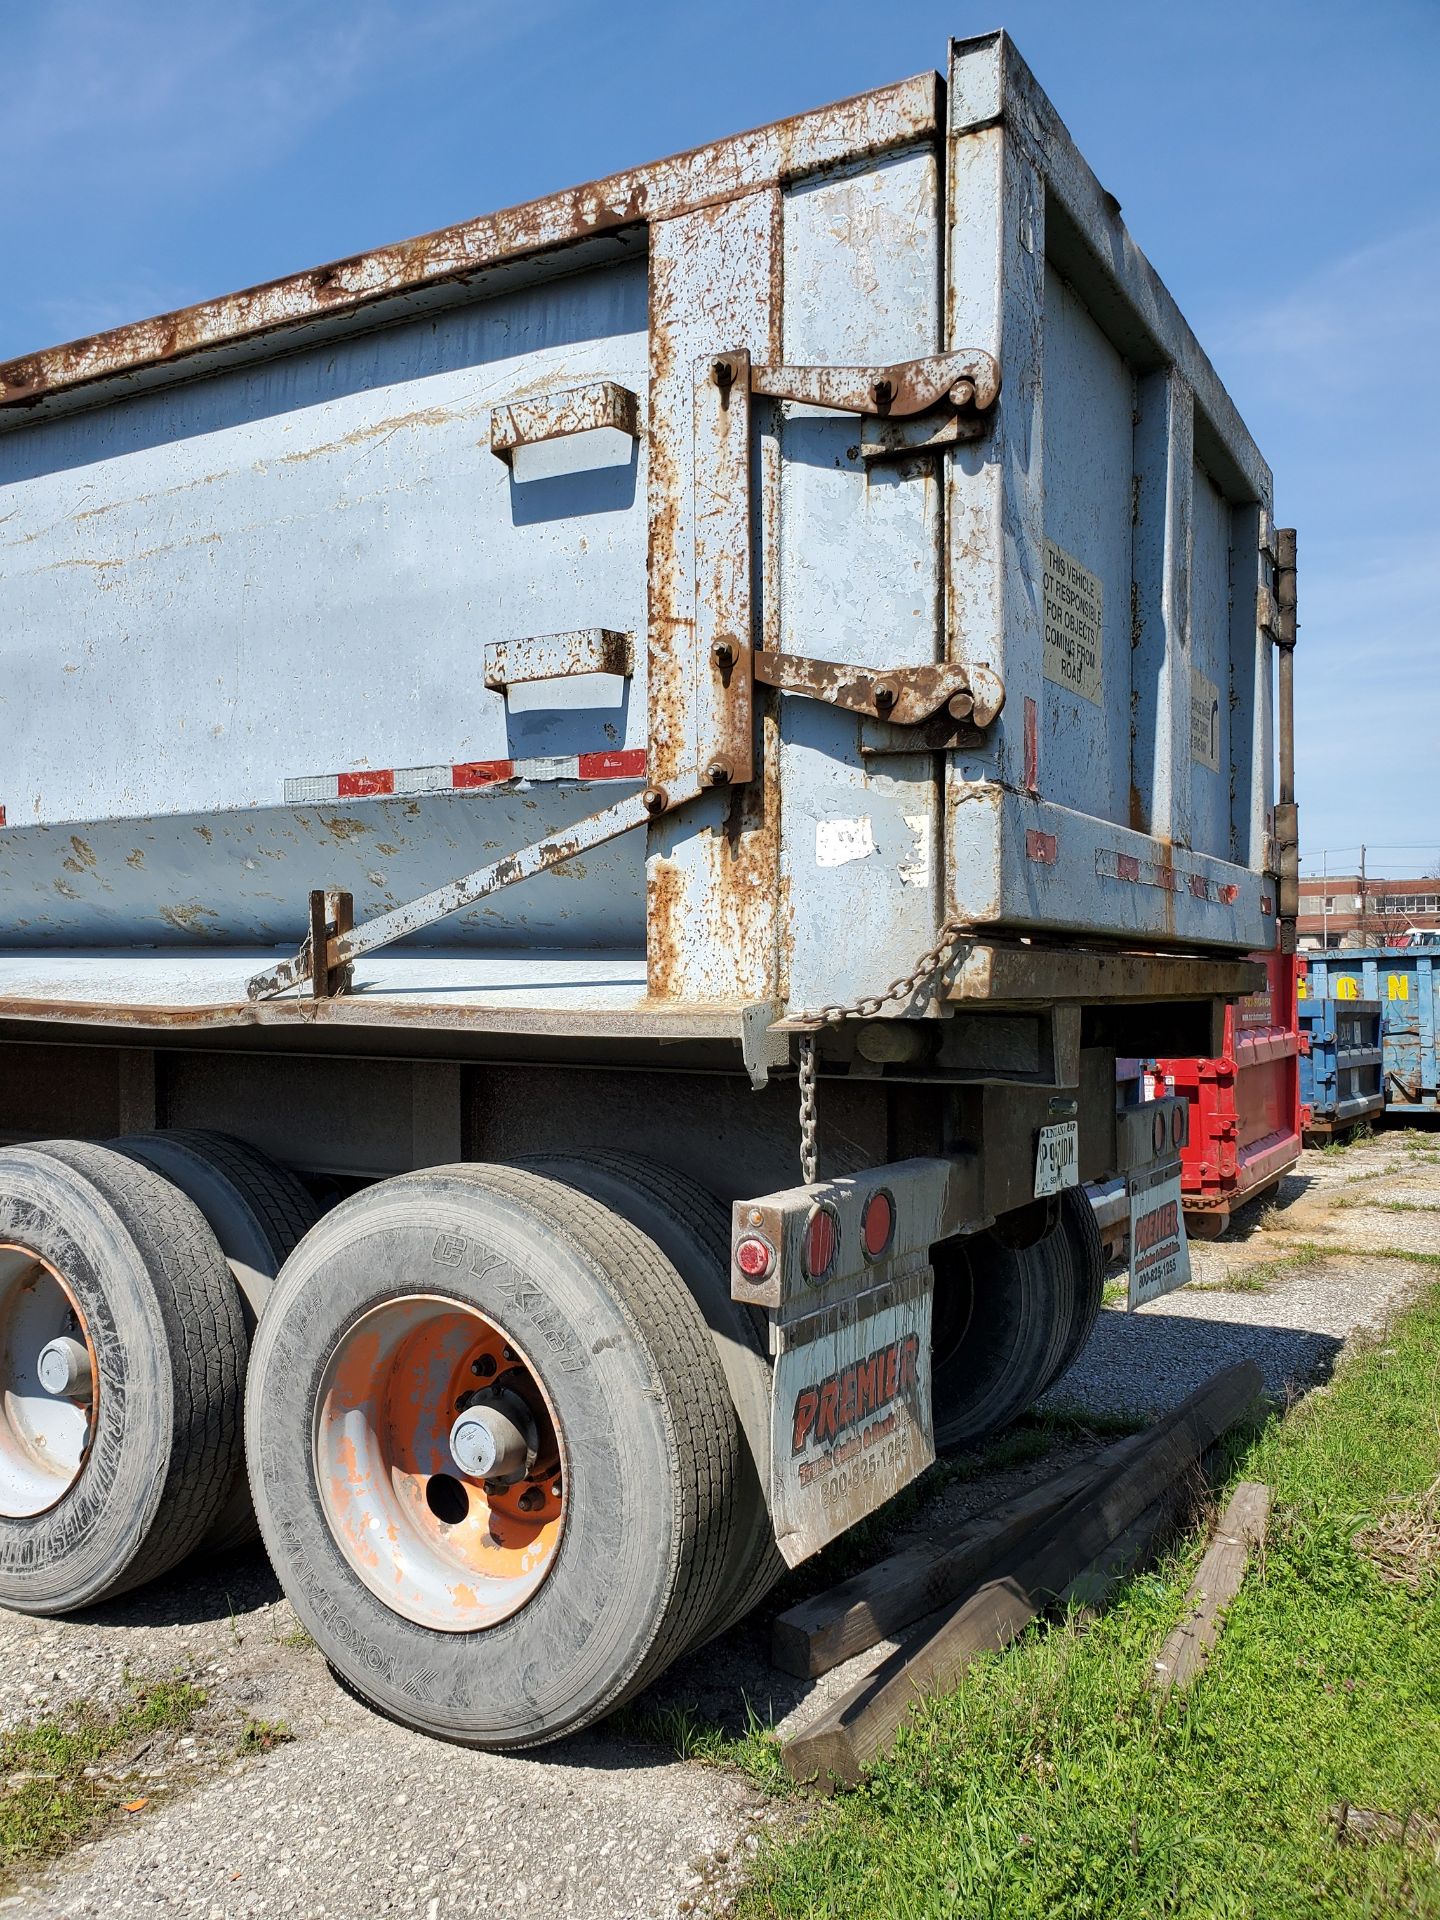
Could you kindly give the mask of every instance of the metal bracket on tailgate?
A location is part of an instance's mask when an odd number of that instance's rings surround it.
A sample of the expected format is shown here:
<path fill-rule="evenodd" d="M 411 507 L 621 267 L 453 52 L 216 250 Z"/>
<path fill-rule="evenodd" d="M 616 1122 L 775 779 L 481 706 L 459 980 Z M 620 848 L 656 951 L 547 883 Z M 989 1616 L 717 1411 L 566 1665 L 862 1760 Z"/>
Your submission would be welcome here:
<path fill-rule="evenodd" d="M 677 792 L 650 786 L 573 825 L 429 893 L 346 931 L 325 931 L 323 964 L 325 987 L 319 997 L 336 992 L 349 980 L 345 971 L 358 956 L 395 943 L 512 884 L 537 875 L 644 824 L 692 798 L 701 789 L 693 781 Z M 291 959 L 253 977 L 246 985 L 251 1002 L 272 997 L 321 974 L 319 943 L 312 946 L 313 935 Z M 323 908 L 316 925 L 326 926 Z"/>
<path fill-rule="evenodd" d="M 885 669 L 871 669 L 775 651 L 756 650 L 753 656 L 754 678 L 786 692 L 806 696 L 901 727 L 918 726 L 944 710 L 951 721 L 969 721 L 976 729 L 988 726 L 1003 707 L 1004 691 L 998 676 L 987 668 L 948 663 Z"/>
<path fill-rule="evenodd" d="M 984 729 L 1003 705 L 1003 687 L 990 669 L 944 664 L 877 670 L 753 648 L 750 471 L 750 403 L 753 395 L 856 414 L 877 427 L 864 446 L 866 458 L 886 458 L 979 436 L 988 430 L 1000 388 L 1000 369 L 994 357 L 976 348 L 885 366 L 754 365 L 745 350 L 727 351 L 698 361 L 695 372 L 695 635 L 711 672 L 700 688 L 699 761 L 710 787 L 748 782 L 754 775 L 754 681 L 826 702 L 896 727 L 918 727 L 944 714 L 934 746 L 956 745 L 955 726 Z M 917 431 L 908 424 L 931 414 L 937 418 Z"/>

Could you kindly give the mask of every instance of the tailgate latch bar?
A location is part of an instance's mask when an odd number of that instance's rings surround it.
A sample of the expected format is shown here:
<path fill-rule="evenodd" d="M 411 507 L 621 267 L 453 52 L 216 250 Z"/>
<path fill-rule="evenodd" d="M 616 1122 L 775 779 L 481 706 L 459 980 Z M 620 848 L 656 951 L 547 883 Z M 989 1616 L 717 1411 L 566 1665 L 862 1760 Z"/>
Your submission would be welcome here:
<path fill-rule="evenodd" d="M 1004 690 L 999 677 L 991 669 L 952 663 L 873 669 L 758 648 L 753 655 L 753 677 L 784 692 L 805 696 L 901 727 L 918 726 L 944 711 L 951 720 L 985 728 L 993 721 L 1003 706 Z"/>

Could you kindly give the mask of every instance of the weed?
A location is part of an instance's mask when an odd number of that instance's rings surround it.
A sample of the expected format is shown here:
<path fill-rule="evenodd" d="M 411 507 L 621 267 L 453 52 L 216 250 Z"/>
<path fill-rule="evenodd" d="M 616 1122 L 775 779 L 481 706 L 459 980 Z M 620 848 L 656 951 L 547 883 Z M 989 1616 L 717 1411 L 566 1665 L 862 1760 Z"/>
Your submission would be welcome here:
<path fill-rule="evenodd" d="M 240 1756 L 269 1751 L 276 1747 L 291 1742 L 295 1737 L 287 1722 L 282 1720 L 272 1722 L 251 1718 L 246 1721 L 236 1744 L 236 1751 Z"/>
<path fill-rule="evenodd" d="M 131 1698 L 114 1711 L 83 1703 L 60 1716 L 0 1734 L 0 1884 L 20 1866 L 62 1852 L 127 1800 L 127 1778 L 154 1739 L 165 1733 L 185 1733 L 207 1699 L 203 1691 L 179 1680 L 141 1685 L 131 1683 Z"/>

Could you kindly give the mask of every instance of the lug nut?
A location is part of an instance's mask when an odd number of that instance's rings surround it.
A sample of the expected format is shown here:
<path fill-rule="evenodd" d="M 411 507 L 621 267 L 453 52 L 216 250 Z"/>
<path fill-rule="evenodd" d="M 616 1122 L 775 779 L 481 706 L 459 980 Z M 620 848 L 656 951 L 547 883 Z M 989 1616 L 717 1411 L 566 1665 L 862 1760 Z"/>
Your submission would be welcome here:
<path fill-rule="evenodd" d="M 492 1355 L 485 1354 L 473 1362 L 470 1370 L 473 1375 L 480 1378 L 491 1378 L 497 1370 L 497 1364 Z"/>
<path fill-rule="evenodd" d="M 519 1498 L 518 1505 L 523 1512 L 535 1512 L 543 1506 L 545 1497 L 543 1492 L 540 1488 L 532 1486 L 526 1488 Z"/>

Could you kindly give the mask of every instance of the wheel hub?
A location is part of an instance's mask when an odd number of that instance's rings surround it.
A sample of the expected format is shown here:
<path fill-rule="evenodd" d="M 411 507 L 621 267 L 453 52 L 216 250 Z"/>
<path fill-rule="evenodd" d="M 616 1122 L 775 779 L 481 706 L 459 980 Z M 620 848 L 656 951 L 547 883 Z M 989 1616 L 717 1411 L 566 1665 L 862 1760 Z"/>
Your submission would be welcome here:
<path fill-rule="evenodd" d="M 28 1519 L 54 1508 L 78 1480 L 89 1454 L 98 1411 L 99 1383 L 94 1353 L 78 1302 L 59 1272 L 31 1249 L 0 1244 L 0 1517 Z"/>
<path fill-rule="evenodd" d="M 542 1584 L 558 1553 L 565 1508 L 561 1437 L 537 1371 L 499 1326 L 466 1304 L 439 1296 L 408 1295 L 379 1304 L 357 1319 L 338 1341 L 325 1372 L 316 1406 L 314 1453 L 318 1488 L 332 1533 L 355 1573 L 386 1605 L 405 1618 L 442 1631 L 468 1631 L 496 1624 L 524 1606 Z"/>

